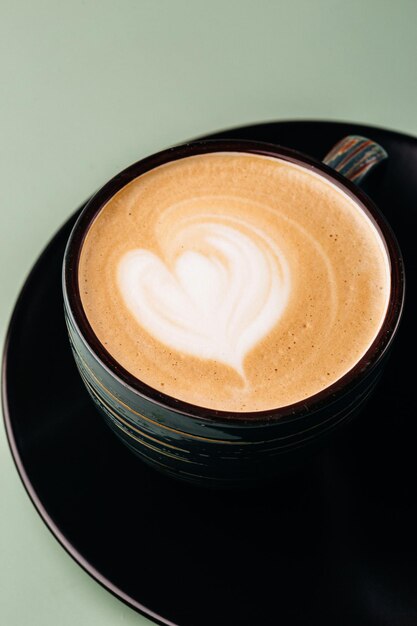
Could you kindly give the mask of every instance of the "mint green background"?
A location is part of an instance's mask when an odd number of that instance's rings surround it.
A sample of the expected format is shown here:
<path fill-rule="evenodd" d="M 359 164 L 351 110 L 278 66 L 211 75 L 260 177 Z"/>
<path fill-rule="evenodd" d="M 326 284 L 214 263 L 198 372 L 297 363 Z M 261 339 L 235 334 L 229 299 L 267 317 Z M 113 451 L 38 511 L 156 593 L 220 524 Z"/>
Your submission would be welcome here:
<path fill-rule="evenodd" d="M 207 132 L 257 121 L 302 118 L 349 120 L 378 125 L 417 134 L 417 45 L 416 41 L 417 3 L 413 0 L 296 0 L 288 1 L 250 0 L 0 0 L 0 328 L 2 339 L 16 296 L 30 267 L 49 238 L 82 201 L 111 175 L 144 155 Z M 9 626 L 91 626 L 143 625 L 151 623 L 120 603 L 85 574 L 61 548 L 38 517 L 19 480 L 7 446 L 4 430 L 0 427 L 0 623 Z M 147 574 L 138 562 L 138 578 Z"/>

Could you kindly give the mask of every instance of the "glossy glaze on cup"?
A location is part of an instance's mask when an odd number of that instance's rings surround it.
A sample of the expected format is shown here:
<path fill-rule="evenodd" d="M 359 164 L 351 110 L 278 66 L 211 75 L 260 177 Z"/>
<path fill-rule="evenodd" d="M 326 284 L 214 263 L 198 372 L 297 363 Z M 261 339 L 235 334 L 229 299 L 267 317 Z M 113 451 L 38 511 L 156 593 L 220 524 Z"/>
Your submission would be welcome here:
<path fill-rule="evenodd" d="M 138 162 L 107 183 L 90 201 L 78 220 L 68 243 L 64 264 L 64 300 L 66 319 L 75 358 L 81 375 L 90 394 L 109 425 L 130 449 L 156 468 L 176 477 L 204 484 L 241 485 L 269 478 L 289 466 L 322 439 L 355 416 L 375 387 L 400 318 L 404 294 L 403 265 L 398 245 L 388 225 L 369 199 L 357 187 L 325 165 L 287 149 L 254 142 L 226 141 L 207 141 L 173 148 Z M 80 251 L 85 233 L 97 213 L 110 197 L 128 182 L 142 173 L 169 161 L 191 155 L 219 151 L 240 151 L 278 157 L 311 169 L 338 185 L 371 216 L 384 238 L 391 263 L 391 295 L 386 318 L 378 335 L 362 359 L 344 376 L 334 384 L 307 400 L 281 409 L 251 413 L 229 413 L 196 407 L 160 393 L 134 378 L 111 357 L 97 339 L 86 318 L 80 301 L 77 270 Z M 356 154 L 360 153 L 360 146 L 353 146 Z M 353 149 L 350 145 L 343 158 Z"/>

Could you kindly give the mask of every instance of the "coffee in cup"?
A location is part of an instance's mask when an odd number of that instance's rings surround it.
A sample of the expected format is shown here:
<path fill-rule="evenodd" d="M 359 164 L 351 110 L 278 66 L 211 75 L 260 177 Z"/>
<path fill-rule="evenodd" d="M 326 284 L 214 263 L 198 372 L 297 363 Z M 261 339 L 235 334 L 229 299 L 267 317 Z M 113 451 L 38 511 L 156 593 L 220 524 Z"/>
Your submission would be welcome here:
<path fill-rule="evenodd" d="M 138 381 L 174 399 L 213 410 L 247 413 L 271 410 L 301 402 L 333 385 L 358 363 L 378 335 L 388 308 L 391 281 L 389 256 L 374 218 L 339 186 L 310 167 L 276 157 L 232 150 L 193 155 L 167 162 L 134 178 L 110 197 L 92 221 L 83 241 L 78 268 L 78 282 L 82 306 L 91 328 L 108 354 Z"/>

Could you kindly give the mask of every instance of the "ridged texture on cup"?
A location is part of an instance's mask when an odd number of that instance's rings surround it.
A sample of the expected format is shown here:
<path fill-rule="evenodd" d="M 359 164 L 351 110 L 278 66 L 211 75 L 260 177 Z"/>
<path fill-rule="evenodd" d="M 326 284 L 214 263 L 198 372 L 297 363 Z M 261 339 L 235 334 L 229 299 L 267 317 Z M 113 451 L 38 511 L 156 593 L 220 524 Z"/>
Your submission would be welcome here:
<path fill-rule="evenodd" d="M 92 399 L 110 427 L 129 449 L 158 470 L 184 480 L 207 485 L 244 486 L 271 478 L 299 462 L 324 440 L 325 436 L 351 420 L 362 407 L 373 390 L 381 371 L 379 367 L 343 396 L 313 412 L 291 418 L 261 423 L 215 421 L 190 416 L 160 405 L 139 395 L 108 372 L 91 352 L 80 337 L 76 327 L 66 310 L 66 319 L 73 352 L 80 374 Z"/>

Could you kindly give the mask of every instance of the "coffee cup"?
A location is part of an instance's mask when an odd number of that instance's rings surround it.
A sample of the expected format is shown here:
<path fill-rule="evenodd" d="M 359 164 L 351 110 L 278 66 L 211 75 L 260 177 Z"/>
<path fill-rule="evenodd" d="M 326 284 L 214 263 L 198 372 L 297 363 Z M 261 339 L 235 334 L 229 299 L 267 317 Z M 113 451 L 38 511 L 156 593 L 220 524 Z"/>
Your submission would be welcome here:
<path fill-rule="evenodd" d="M 400 320 L 404 297 L 404 269 L 400 248 L 386 220 L 357 184 L 386 154 L 382 147 L 365 138 L 353 136 L 341 140 L 322 162 L 283 147 L 250 141 L 222 140 L 194 142 L 166 150 L 135 163 L 105 184 L 90 200 L 76 222 L 65 251 L 63 271 L 64 311 L 72 349 L 81 377 L 105 421 L 129 449 L 150 465 L 172 477 L 209 486 L 248 486 L 274 477 L 300 462 L 360 413 L 379 379 Z"/>

